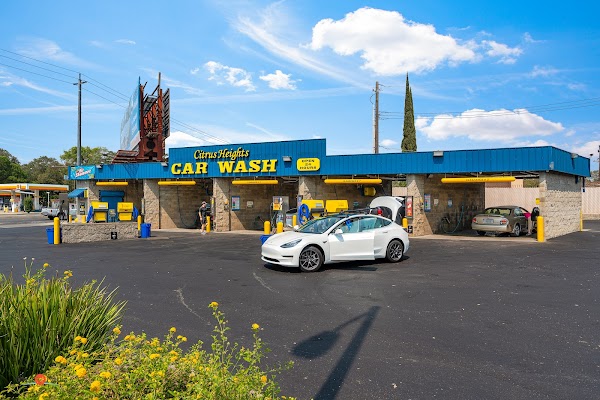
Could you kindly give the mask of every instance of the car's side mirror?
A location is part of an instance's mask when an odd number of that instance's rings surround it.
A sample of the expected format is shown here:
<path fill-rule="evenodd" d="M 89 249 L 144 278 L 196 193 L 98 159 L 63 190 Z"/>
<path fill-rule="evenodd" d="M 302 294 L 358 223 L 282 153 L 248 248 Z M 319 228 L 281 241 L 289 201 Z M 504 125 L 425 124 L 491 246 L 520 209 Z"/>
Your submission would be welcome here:
<path fill-rule="evenodd" d="M 343 234 L 343 231 L 339 228 L 337 228 L 334 232 L 334 234 L 339 235 Z"/>

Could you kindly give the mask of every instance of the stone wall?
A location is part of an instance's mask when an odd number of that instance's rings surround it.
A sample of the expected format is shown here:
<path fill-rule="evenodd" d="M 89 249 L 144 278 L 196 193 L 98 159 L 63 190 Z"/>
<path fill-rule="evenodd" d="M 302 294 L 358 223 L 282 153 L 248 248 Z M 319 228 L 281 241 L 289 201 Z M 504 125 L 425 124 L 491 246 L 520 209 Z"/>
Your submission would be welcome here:
<path fill-rule="evenodd" d="M 544 230 L 545 238 L 548 239 L 579 231 L 580 227 L 580 218 L 582 199 L 582 191 L 581 193 L 582 181 L 580 177 L 576 182 L 576 177 L 549 172 L 547 173 L 540 173 L 539 182 L 540 210 L 540 214 L 544 219 Z"/>
<path fill-rule="evenodd" d="M 474 216 L 485 208 L 485 187 L 484 183 L 470 184 L 444 184 L 440 182 L 443 175 L 433 175 L 429 177 L 425 175 L 407 175 L 407 182 L 408 196 L 413 196 L 413 217 L 408 224 L 413 226 L 413 236 L 420 236 L 435 233 L 440 233 L 440 222 L 443 216 L 449 215 L 452 229 L 458 224 L 458 220 L 462 218 L 465 229 L 470 229 L 471 221 Z M 425 194 L 430 195 L 431 203 L 431 210 L 426 212 L 424 202 Z"/>
<path fill-rule="evenodd" d="M 213 189 L 211 180 L 198 180 L 194 186 L 159 186 L 160 221 L 159 225 L 161 229 L 174 228 L 181 228 L 196 229 L 195 224 L 199 208 L 203 200 L 210 204 L 211 193 Z M 148 208 L 147 202 L 145 207 Z M 146 218 L 146 222 L 149 222 Z"/>
<path fill-rule="evenodd" d="M 143 182 L 144 206 L 141 210 L 143 217 L 144 223 L 150 223 L 154 229 L 158 229 L 162 228 L 160 224 L 161 205 L 160 202 L 160 192 L 157 180 L 145 179 Z"/>
<path fill-rule="evenodd" d="M 61 227 L 62 243 L 70 243 L 93 242 L 111 240 L 111 232 L 117 232 L 117 240 L 126 239 L 133 239 L 138 238 L 137 223 L 133 222 L 118 222 L 114 223 L 91 223 L 87 224 L 77 223 L 62 223 Z"/>

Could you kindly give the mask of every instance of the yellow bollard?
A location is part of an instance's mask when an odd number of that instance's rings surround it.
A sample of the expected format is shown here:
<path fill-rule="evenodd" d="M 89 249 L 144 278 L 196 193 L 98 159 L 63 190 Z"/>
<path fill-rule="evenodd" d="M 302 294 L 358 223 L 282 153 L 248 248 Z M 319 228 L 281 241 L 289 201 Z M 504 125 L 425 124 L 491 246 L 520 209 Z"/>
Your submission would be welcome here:
<path fill-rule="evenodd" d="M 137 227 L 138 231 L 142 232 L 141 231 L 142 217 L 143 216 L 139 215 L 137 217 Z"/>
<path fill-rule="evenodd" d="M 210 232 L 211 228 L 211 223 L 210 216 L 207 216 L 206 219 L 206 225 L 205 230 L 208 234 Z"/>
<path fill-rule="evenodd" d="M 267 235 L 271 234 L 271 226 L 269 221 L 265 221 L 264 223 L 264 227 L 263 231 L 265 235 Z"/>
<path fill-rule="evenodd" d="M 297 216 L 295 213 L 292 217 L 292 225 L 294 228 L 297 224 Z"/>
<path fill-rule="evenodd" d="M 403 218 L 402 221 L 402 226 L 406 231 L 408 228 L 408 220 L 407 218 Z"/>
<path fill-rule="evenodd" d="M 80 215 L 80 219 L 81 223 L 86 223 L 86 216 L 84 215 Z"/>
<path fill-rule="evenodd" d="M 72 221 L 72 215 L 69 215 L 68 218 L 68 222 L 71 223 Z"/>
<path fill-rule="evenodd" d="M 537 228 L 537 241 L 539 242 L 543 242 L 545 241 L 544 230 L 544 221 L 543 217 L 539 216 L 538 216 L 536 220 Z"/>
<path fill-rule="evenodd" d="M 54 233 L 53 244 L 56 245 L 60 244 L 60 221 L 58 217 L 55 217 L 54 220 Z"/>
<path fill-rule="evenodd" d="M 276 232 L 278 233 L 282 233 L 283 231 L 283 222 L 279 221 L 278 223 L 277 221 L 277 227 Z"/>

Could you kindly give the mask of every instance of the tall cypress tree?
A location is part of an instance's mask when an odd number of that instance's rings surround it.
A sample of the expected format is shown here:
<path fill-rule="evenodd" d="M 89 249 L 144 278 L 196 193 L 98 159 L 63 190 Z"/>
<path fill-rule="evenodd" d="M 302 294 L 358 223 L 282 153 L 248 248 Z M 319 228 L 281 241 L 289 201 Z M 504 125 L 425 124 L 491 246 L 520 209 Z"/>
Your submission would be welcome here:
<path fill-rule="evenodd" d="M 406 87 L 405 102 L 404 117 L 403 138 L 401 148 L 403 152 L 413 152 L 417 151 L 416 135 L 416 131 L 414 123 L 414 113 L 412 97 L 412 92 L 409 84 L 408 73 L 406 79 Z"/>

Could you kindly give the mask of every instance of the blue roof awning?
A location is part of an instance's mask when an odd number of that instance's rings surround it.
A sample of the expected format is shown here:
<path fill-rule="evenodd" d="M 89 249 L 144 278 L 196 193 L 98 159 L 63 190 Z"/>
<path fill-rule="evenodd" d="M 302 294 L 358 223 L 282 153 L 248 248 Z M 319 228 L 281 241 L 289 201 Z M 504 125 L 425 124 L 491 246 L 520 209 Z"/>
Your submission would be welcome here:
<path fill-rule="evenodd" d="M 82 189 L 80 188 L 72 191 L 68 194 L 68 198 L 75 198 L 84 197 L 84 196 L 86 189 Z"/>

